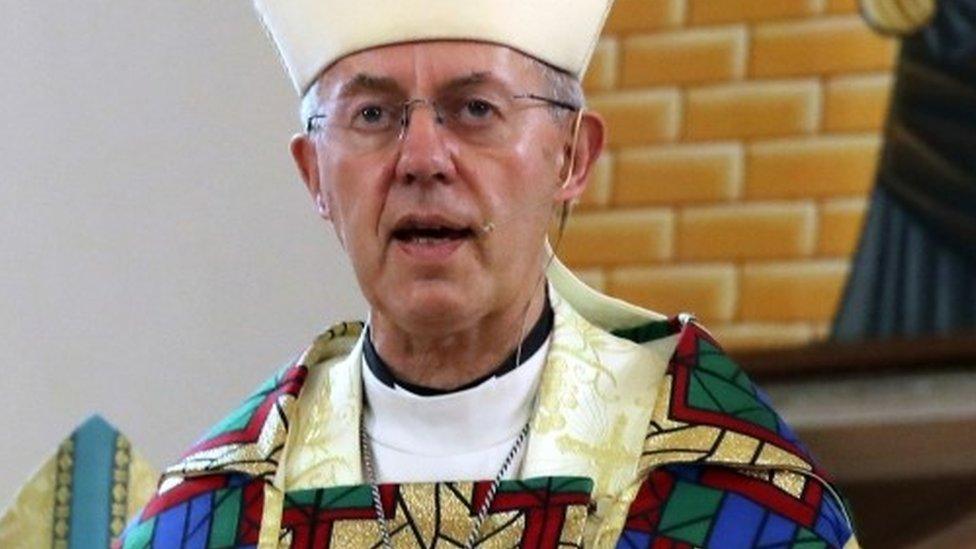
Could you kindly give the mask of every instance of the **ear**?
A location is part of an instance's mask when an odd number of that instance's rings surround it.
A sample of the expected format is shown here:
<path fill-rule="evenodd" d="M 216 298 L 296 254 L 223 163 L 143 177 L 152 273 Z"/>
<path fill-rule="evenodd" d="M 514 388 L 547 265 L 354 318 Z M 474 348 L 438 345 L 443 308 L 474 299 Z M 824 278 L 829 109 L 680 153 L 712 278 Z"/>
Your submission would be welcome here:
<path fill-rule="evenodd" d="M 575 201 L 581 197 L 586 188 L 591 170 L 603 151 L 605 143 L 605 123 L 603 118 L 597 113 L 590 111 L 583 111 L 579 122 L 579 126 L 575 136 L 575 144 L 569 141 L 563 150 L 566 156 L 560 186 L 556 193 L 555 198 L 557 202 Z"/>
<path fill-rule="evenodd" d="M 298 133 L 293 136 L 290 143 L 290 151 L 305 185 L 315 203 L 319 216 L 326 220 L 331 220 L 331 213 L 328 202 L 323 193 L 319 172 L 315 144 L 310 136 L 304 133 Z"/>

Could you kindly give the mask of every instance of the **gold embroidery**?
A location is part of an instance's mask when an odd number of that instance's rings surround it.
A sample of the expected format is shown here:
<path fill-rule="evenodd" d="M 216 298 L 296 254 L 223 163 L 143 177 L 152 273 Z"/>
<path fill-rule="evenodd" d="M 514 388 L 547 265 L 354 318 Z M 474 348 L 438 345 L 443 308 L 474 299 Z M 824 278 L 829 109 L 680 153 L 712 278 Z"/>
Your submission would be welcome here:
<path fill-rule="evenodd" d="M 361 410 L 361 353 L 353 340 L 346 340 L 345 356 L 329 357 L 325 362 L 312 365 L 303 395 L 297 407 L 296 418 L 288 439 L 289 450 L 285 463 L 284 484 L 288 491 L 358 483 L 362 480 L 359 449 L 359 433 Z"/>
<path fill-rule="evenodd" d="M 559 437 L 559 445 L 562 450 L 574 453 L 588 460 L 592 470 L 596 471 L 595 484 L 599 486 L 611 486 L 616 484 L 617 477 L 623 476 L 631 479 L 633 475 L 634 452 L 626 443 L 625 432 L 627 418 L 618 416 L 609 432 L 609 440 L 619 442 L 615 444 L 606 444 L 592 443 L 568 436 Z"/>
<path fill-rule="evenodd" d="M 725 462 L 741 464 L 746 463 L 752 463 L 752 459 L 757 453 L 760 443 L 757 439 L 748 436 L 733 432 L 727 431 L 722 438 L 721 442 L 714 452 L 716 459 Z"/>
<path fill-rule="evenodd" d="M 587 509 L 582 506 L 572 506 L 566 510 L 566 521 L 560 539 L 561 543 L 571 547 L 579 546 L 583 539 L 585 529 L 587 514 Z"/>
<path fill-rule="evenodd" d="M 718 427 L 706 425 L 690 425 L 672 419 L 670 407 L 672 395 L 673 376 L 669 374 L 664 379 L 648 431 L 640 467 L 641 472 L 647 472 L 656 467 L 672 463 L 693 461 L 718 465 L 766 467 L 772 469 L 796 469 L 809 471 L 813 468 L 806 460 L 786 450 L 745 434 Z"/>
<path fill-rule="evenodd" d="M 570 307 L 555 291 L 550 293 L 556 320 L 546 367 L 543 375 L 538 405 L 532 421 L 529 444 L 521 473 L 523 477 L 559 475 L 590 477 L 595 483 L 592 498 L 597 505 L 612 511 L 613 516 L 589 517 L 588 521 L 603 524 L 611 522 L 622 526 L 629 504 L 636 492 L 628 490 L 637 477 L 637 468 L 659 384 L 664 375 L 666 360 L 657 355 L 671 355 L 653 347 L 643 347 L 617 337 L 590 323 Z M 602 530 L 595 524 L 585 528 L 587 546 L 592 544 L 591 534 Z M 625 498 L 620 505 L 612 504 L 616 499 Z"/>
<path fill-rule="evenodd" d="M 74 447 L 74 438 L 68 438 L 60 445 L 56 458 L 56 474 L 55 479 L 53 525 L 52 532 L 53 536 L 52 545 L 54 549 L 66 549 L 68 545 L 70 524 L 71 502 L 73 477 L 72 479 Z"/>
<path fill-rule="evenodd" d="M 396 509 L 388 520 L 393 546 L 397 548 L 421 548 L 462 545 L 474 521 L 473 484 L 469 482 L 455 483 L 421 483 L 400 485 Z M 483 525 L 477 546 L 489 549 L 507 549 L 521 545 L 525 533 L 526 517 L 524 510 L 490 513 Z M 340 520 L 333 524 L 330 547 L 373 547 L 381 542 L 381 533 L 377 521 L 373 519 Z M 571 505 L 566 507 L 566 513 L 559 539 L 563 543 L 579 545 L 582 539 L 588 513 L 585 505 Z"/>
<path fill-rule="evenodd" d="M 230 444 L 197 452 L 187 457 L 181 462 L 165 472 L 165 476 L 192 476 L 209 473 L 215 470 L 241 472 L 252 476 L 268 478 L 274 475 L 279 457 L 287 435 L 284 425 L 284 419 L 295 400 L 292 395 L 283 395 L 278 398 L 277 404 L 281 409 L 281 414 L 274 411 L 269 413 L 256 442 L 247 444 Z"/>
<path fill-rule="evenodd" d="M 781 489 L 797 498 L 801 498 L 807 481 L 806 477 L 802 475 L 793 472 L 780 470 L 773 473 L 771 482 Z"/>
<path fill-rule="evenodd" d="M 774 468 L 793 468 L 808 471 L 812 469 L 811 465 L 803 459 L 774 445 L 765 444 L 755 462 L 756 465 Z"/>
<path fill-rule="evenodd" d="M 379 524 L 376 520 L 345 520 L 336 522 L 333 528 L 331 544 L 338 548 L 355 548 L 362 547 L 366 548 L 377 547 L 381 539 L 381 534 Z M 402 545 L 399 540 L 395 543 L 395 547 L 413 547 L 406 545 Z"/>
<path fill-rule="evenodd" d="M 111 508 L 110 529 L 111 537 L 118 537 L 124 529 L 127 517 L 127 510 L 129 471 L 131 460 L 131 448 L 125 436 L 116 435 L 116 448 L 113 465 L 113 480 L 111 494 Z"/>

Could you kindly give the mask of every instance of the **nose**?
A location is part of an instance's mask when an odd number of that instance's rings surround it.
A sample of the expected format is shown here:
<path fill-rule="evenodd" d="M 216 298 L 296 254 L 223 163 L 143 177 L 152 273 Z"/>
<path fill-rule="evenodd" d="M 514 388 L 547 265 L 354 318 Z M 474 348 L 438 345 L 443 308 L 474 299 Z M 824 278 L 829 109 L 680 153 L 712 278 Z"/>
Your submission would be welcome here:
<path fill-rule="evenodd" d="M 397 160 L 396 173 L 397 180 L 406 184 L 428 182 L 450 183 L 456 175 L 448 142 L 445 138 L 445 133 L 441 118 L 435 105 L 419 100 L 408 103 L 405 108 L 400 140 L 399 156 Z"/>

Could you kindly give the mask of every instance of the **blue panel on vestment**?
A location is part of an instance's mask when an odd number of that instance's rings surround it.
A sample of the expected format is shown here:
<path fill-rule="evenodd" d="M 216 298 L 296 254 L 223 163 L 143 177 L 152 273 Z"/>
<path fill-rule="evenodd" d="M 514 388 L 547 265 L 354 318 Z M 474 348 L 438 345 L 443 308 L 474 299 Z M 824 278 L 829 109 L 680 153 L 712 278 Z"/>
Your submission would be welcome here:
<path fill-rule="evenodd" d="M 168 509 L 157 516 L 153 544 L 153 549 L 168 549 L 181 546 L 185 529 L 187 514 L 189 507 L 189 503 L 183 503 Z"/>
<path fill-rule="evenodd" d="M 186 539 L 185 549 L 207 549 L 208 545 L 211 522 L 213 514 L 213 492 L 204 494 L 193 499 L 190 503 L 189 515 L 187 524 L 188 531 L 184 534 Z"/>
<path fill-rule="evenodd" d="M 616 549 L 645 549 L 651 546 L 652 539 L 651 534 L 634 530 L 624 530 L 617 543 Z"/>
<path fill-rule="evenodd" d="M 676 464 L 666 466 L 667 471 L 675 476 L 677 480 L 683 480 L 693 484 L 699 484 L 699 480 L 705 468 L 695 464 Z"/>
<path fill-rule="evenodd" d="M 746 549 L 752 546 L 752 540 L 756 538 L 766 512 L 765 509 L 745 498 L 734 493 L 726 493 L 726 494 L 714 520 L 711 533 L 707 542 L 708 547 L 720 547 L 724 549 Z"/>
<path fill-rule="evenodd" d="M 77 548 L 88 547 L 108 547 L 114 462 L 118 432 L 97 414 L 89 419 L 72 434 L 74 443 L 69 536 L 69 546 Z"/>
<path fill-rule="evenodd" d="M 775 546 L 778 544 L 791 544 L 798 528 L 796 523 L 777 514 L 771 512 L 768 516 L 762 532 L 757 541 L 757 545 L 762 546 Z"/>
<path fill-rule="evenodd" d="M 823 495 L 823 500 L 821 505 L 820 514 L 814 527 L 814 531 L 826 541 L 836 547 L 842 547 L 845 543 L 850 535 L 846 521 L 843 517 L 837 504 L 834 499 L 830 494 L 825 492 Z"/>

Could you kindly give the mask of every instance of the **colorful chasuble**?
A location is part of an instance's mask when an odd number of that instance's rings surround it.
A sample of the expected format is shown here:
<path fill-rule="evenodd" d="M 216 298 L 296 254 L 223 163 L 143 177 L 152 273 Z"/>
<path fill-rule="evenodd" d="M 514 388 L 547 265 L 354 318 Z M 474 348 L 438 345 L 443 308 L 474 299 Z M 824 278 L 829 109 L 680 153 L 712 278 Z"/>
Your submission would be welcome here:
<path fill-rule="evenodd" d="M 62 442 L 55 454 L 50 457 L 22 488 L 6 511 L 0 515 L 0 547 L 7 549 L 51 547 L 57 549 L 107 548 L 112 538 L 121 534 L 126 522 L 138 512 L 152 494 L 158 473 L 132 449 L 128 439 L 98 415 L 91 417 Z"/>
<path fill-rule="evenodd" d="M 845 508 L 823 472 L 762 395 L 702 327 L 686 317 L 670 319 L 591 291 L 556 262 L 548 273 L 555 320 L 519 478 L 505 481 L 477 541 L 477 547 L 720 548 L 858 547 Z M 191 449 L 178 464 L 165 471 L 156 496 L 128 528 L 121 545 L 126 548 L 191 547 L 304 547 L 327 548 L 381 547 L 381 535 L 362 470 L 359 442 L 362 407 L 362 323 L 343 323 L 320 336 L 313 345 Z M 395 547 L 453 547 L 463 539 L 490 482 L 445 478 L 440 482 L 381 485 L 382 500 Z"/>

